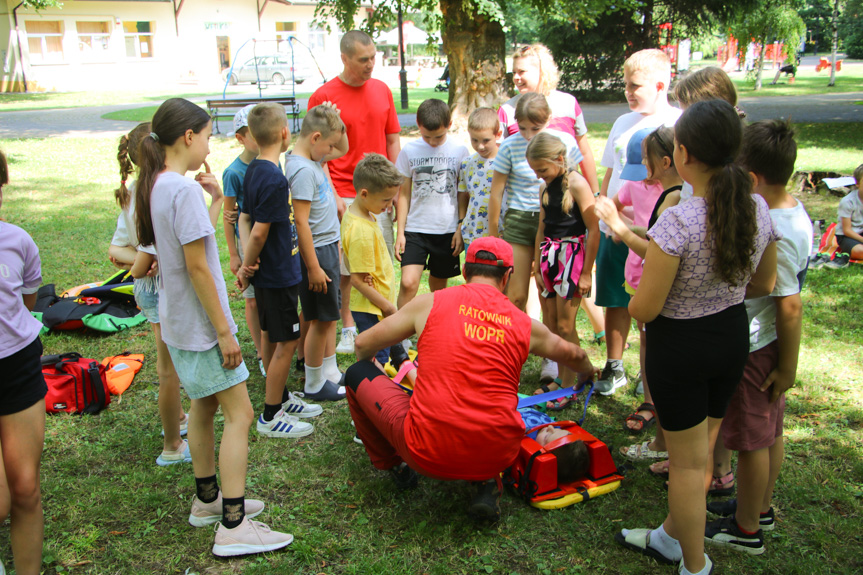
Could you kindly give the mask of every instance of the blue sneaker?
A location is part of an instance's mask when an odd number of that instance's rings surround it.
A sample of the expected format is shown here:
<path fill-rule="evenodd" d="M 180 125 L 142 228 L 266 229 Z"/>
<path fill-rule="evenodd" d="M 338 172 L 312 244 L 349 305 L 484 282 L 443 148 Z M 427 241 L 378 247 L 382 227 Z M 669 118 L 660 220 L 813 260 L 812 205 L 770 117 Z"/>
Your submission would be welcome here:
<path fill-rule="evenodd" d="M 157 459 L 156 461 L 159 466 L 167 466 L 182 463 L 191 463 L 192 459 L 187 441 L 183 440 L 182 444 L 179 449 L 172 451 L 163 451 Z"/>

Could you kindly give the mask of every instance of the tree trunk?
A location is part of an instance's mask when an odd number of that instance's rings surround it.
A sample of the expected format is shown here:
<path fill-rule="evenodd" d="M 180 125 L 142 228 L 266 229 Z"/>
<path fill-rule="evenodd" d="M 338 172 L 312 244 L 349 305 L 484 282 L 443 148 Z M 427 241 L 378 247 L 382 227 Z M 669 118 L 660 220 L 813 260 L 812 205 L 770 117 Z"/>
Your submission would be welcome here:
<path fill-rule="evenodd" d="M 832 17 L 832 31 L 833 31 L 831 60 L 832 63 L 829 82 L 828 86 L 832 87 L 835 85 L 836 65 L 837 59 L 838 37 L 838 22 L 839 0 L 834 0 L 834 5 Z"/>
<path fill-rule="evenodd" d="M 466 130 L 468 114 L 477 107 L 498 107 L 505 96 L 505 62 L 504 57 L 506 39 L 501 23 L 477 12 L 474 3 L 462 0 L 441 0 L 440 6 L 443 17 L 442 35 L 444 50 L 447 56 L 450 71 L 449 104 L 452 111 L 453 127 L 458 131 Z"/>
<path fill-rule="evenodd" d="M 755 64 L 756 68 L 756 73 L 754 91 L 759 91 L 762 87 L 762 75 L 765 55 L 766 53 L 766 46 L 767 36 L 766 36 L 760 40 L 760 50 Z"/>

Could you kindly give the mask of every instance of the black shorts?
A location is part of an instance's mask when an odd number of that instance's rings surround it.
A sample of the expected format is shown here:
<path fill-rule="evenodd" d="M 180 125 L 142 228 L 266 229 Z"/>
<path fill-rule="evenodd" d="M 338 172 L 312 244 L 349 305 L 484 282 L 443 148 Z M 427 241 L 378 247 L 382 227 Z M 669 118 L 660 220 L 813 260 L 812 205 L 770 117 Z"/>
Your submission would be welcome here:
<path fill-rule="evenodd" d="M 40 360 L 43 349 L 40 338 L 36 337 L 32 342 L 22 349 L 8 357 L 0 359 L 0 413 L 0 417 L 20 412 L 45 399 L 47 392 L 47 387 L 42 373 Z"/>
<path fill-rule="evenodd" d="M 300 324 L 298 312 L 298 285 L 284 288 L 274 288 L 256 287 L 256 296 L 259 319 L 262 331 L 266 331 L 269 341 L 274 342 L 294 341 L 300 339 Z"/>
<path fill-rule="evenodd" d="M 420 265 L 429 270 L 431 276 L 442 279 L 446 279 L 460 275 L 460 260 L 458 256 L 453 256 L 451 244 L 454 233 L 438 234 L 430 234 L 414 232 L 405 232 L 406 245 L 401 262 L 402 267 L 409 265 Z"/>
<path fill-rule="evenodd" d="M 709 417 L 719 419 L 723 418 L 733 394 L 742 377 L 749 353 L 749 327 L 745 306 L 741 303 L 718 313 L 694 319 L 675 319 L 659 316 L 645 326 L 648 342 L 645 369 L 660 423 L 667 431 L 681 431 L 694 427 Z"/>
<path fill-rule="evenodd" d="M 839 252 L 851 254 L 852 250 L 858 245 L 863 245 L 859 240 L 842 235 L 836 234 L 835 237 L 837 241 L 839 248 Z"/>
<path fill-rule="evenodd" d="M 339 285 L 340 274 L 339 251 L 339 243 L 335 242 L 315 249 L 315 253 L 321 268 L 332 281 L 327 284 L 327 293 L 314 292 L 309 289 L 308 270 L 301 257 L 301 265 L 302 280 L 299 286 L 299 300 L 305 321 L 321 321 L 326 322 L 339 320 L 341 300 Z"/>

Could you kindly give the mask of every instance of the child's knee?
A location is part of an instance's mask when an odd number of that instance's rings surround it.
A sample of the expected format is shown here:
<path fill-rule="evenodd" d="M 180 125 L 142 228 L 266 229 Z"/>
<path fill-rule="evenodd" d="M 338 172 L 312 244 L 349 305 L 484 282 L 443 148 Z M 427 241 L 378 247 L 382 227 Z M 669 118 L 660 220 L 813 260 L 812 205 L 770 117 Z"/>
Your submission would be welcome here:
<path fill-rule="evenodd" d="M 414 278 L 412 277 L 405 277 L 403 274 L 401 281 L 401 290 L 406 293 L 414 293 L 418 291 L 419 283 L 419 277 Z"/>
<path fill-rule="evenodd" d="M 557 335 L 566 340 L 570 338 L 575 329 L 574 322 L 570 321 L 557 321 Z"/>
<path fill-rule="evenodd" d="M 14 478 L 9 478 L 9 487 L 11 498 L 11 504 L 13 508 L 24 509 L 32 509 L 38 506 L 41 500 L 41 492 L 38 480 L 38 475 L 30 473 L 23 473 Z"/>

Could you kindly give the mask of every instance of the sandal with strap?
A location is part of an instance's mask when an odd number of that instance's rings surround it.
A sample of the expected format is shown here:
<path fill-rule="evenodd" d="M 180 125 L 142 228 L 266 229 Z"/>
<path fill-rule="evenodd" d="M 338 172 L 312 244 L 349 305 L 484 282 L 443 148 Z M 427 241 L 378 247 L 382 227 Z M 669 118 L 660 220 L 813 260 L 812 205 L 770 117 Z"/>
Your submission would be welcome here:
<path fill-rule="evenodd" d="M 562 382 L 560 378 L 555 378 L 554 380 L 546 384 L 542 384 L 538 389 L 534 391 L 533 395 L 539 395 L 543 393 L 546 393 L 560 389 L 560 385 Z"/>
<path fill-rule="evenodd" d="M 606 342 L 606 334 L 605 330 L 604 330 L 597 333 L 594 333 L 593 342 L 595 344 L 602 344 Z"/>
<path fill-rule="evenodd" d="M 636 409 L 634 413 L 628 415 L 623 423 L 624 432 L 625 431 L 631 434 L 640 434 L 656 424 L 656 420 L 657 416 L 655 407 L 653 403 L 644 402 Z M 643 411 L 648 412 L 652 414 L 652 418 L 648 419 L 638 413 Z M 639 424 L 635 427 L 631 427 L 626 424 L 631 421 Z"/>
<path fill-rule="evenodd" d="M 735 486 L 735 477 L 733 471 L 730 471 L 721 477 L 713 476 L 713 477 L 708 494 L 712 496 L 725 496 L 730 495 L 734 492 Z"/>
<path fill-rule="evenodd" d="M 668 451 L 654 451 L 649 448 L 650 440 L 639 443 L 633 444 L 626 447 L 621 447 L 619 452 L 628 459 L 635 461 L 642 461 L 667 459 L 668 455 Z"/>
<path fill-rule="evenodd" d="M 651 529 L 630 529 L 625 535 L 622 530 L 614 535 L 615 541 L 624 547 L 652 558 L 662 563 L 672 565 L 680 562 L 680 560 L 665 556 L 658 550 L 650 546 Z"/>

